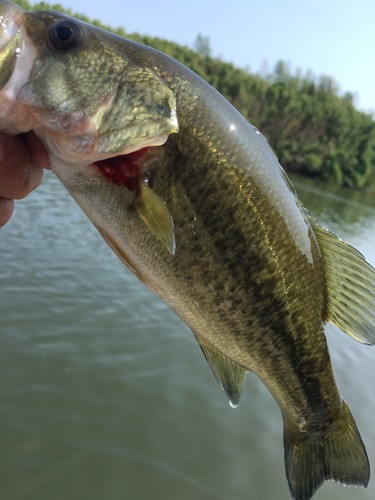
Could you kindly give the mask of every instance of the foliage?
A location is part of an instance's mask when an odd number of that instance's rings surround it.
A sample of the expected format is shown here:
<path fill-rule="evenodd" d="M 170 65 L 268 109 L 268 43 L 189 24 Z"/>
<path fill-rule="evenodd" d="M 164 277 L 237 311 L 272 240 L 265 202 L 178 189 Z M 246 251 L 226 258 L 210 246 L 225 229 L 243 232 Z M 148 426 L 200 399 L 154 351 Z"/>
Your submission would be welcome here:
<path fill-rule="evenodd" d="M 370 187 L 375 189 L 375 123 L 372 115 L 357 110 L 353 103 L 353 94 L 347 93 L 340 98 L 336 83 L 329 76 L 314 77 L 309 71 L 304 77 L 299 70 L 293 76 L 284 61 L 278 62 L 273 73 L 262 78 L 257 74 L 251 74 L 246 70 L 212 57 L 209 39 L 198 34 L 193 50 L 162 39 L 126 33 L 123 28 L 114 29 L 102 25 L 99 20 L 90 21 L 86 16 L 74 14 L 79 19 L 157 49 L 174 58 L 194 71 L 214 87 L 266 136 L 284 168 L 291 171 L 327 180 L 334 179 L 337 183 L 353 187 Z M 26 10 L 59 10 L 72 15 L 70 9 L 65 10 L 59 5 L 50 5 L 44 2 L 32 6 L 25 0 L 18 0 L 19 5 Z"/>
<path fill-rule="evenodd" d="M 209 39 L 208 37 L 204 37 L 199 33 L 194 43 L 194 50 L 199 54 L 203 56 L 207 56 L 211 55 L 211 51 Z"/>

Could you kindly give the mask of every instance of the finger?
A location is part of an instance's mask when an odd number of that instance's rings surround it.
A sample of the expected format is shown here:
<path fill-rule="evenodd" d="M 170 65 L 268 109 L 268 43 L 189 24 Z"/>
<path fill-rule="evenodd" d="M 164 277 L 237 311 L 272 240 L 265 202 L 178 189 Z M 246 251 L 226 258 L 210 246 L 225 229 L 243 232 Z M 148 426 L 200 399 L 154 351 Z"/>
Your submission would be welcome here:
<path fill-rule="evenodd" d="M 11 216 L 13 212 L 14 206 L 14 201 L 9 199 L 1 198 L 0 196 L 0 227 L 4 226 L 7 223 Z"/>
<path fill-rule="evenodd" d="M 51 169 L 49 162 L 49 156 L 47 150 L 40 139 L 37 137 L 33 131 L 27 133 L 25 137 L 26 142 L 30 149 L 33 158 L 37 164 L 46 169 Z"/>
<path fill-rule="evenodd" d="M 0 132 L 0 196 L 9 199 L 18 199 L 23 198 L 28 195 L 31 191 L 40 185 L 43 175 L 43 169 L 33 161 L 32 155 L 26 143 L 19 138 L 10 136 Z"/>

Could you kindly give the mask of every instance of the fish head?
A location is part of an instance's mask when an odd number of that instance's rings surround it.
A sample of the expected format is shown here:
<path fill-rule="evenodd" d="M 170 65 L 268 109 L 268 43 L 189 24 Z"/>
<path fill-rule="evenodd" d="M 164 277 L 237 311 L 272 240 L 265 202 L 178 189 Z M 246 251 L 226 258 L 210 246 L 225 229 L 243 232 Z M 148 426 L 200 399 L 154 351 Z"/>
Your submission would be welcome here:
<path fill-rule="evenodd" d="M 155 186 L 152 177 L 164 158 L 164 145 L 170 134 L 178 132 L 175 94 L 149 61 L 138 57 L 139 49 L 132 51 L 132 43 L 96 27 L 55 11 L 26 11 L 6 0 L 0 3 L 0 115 L 1 131 L 15 135 L 33 130 L 45 146 L 49 154 L 51 168 L 95 225 L 104 232 L 113 227 L 113 219 L 103 221 L 104 204 L 111 219 L 117 212 L 122 214 L 121 232 L 128 226 L 135 209 L 141 222 L 140 235 L 150 230 L 164 245 L 172 256 L 175 251 L 175 238 L 173 220 L 162 199 L 154 192 Z M 114 208 L 113 198 L 119 194 L 118 207 Z"/>
<path fill-rule="evenodd" d="M 51 156 L 67 164 L 88 164 L 102 159 L 134 152 L 146 147 L 164 144 L 170 134 L 178 131 L 175 96 L 162 78 L 149 68 L 130 58 L 104 35 L 104 31 L 61 13 L 50 11 L 25 11 L 9 1 L 1 1 L 0 6 L 0 115 L 3 130 L 15 134 L 33 130 L 46 146 Z"/>

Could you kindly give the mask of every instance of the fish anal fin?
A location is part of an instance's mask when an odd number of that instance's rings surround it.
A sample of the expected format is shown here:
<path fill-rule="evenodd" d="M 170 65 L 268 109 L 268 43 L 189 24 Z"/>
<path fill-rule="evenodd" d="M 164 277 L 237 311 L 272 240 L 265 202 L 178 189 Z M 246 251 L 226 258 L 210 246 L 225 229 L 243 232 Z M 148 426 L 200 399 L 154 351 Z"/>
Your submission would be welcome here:
<path fill-rule="evenodd" d="M 135 201 L 135 205 L 137 212 L 153 233 L 164 245 L 173 256 L 175 252 L 175 237 L 173 220 L 165 204 L 161 199 L 148 185 L 141 183 L 139 189 L 139 193 Z"/>
<path fill-rule="evenodd" d="M 238 406 L 243 383 L 248 372 L 242 367 L 228 358 L 228 357 L 224 355 L 218 350 L 209 344 L 198 341 L 203 352 L 219 384 L 230 400 L 230 404 L 233 408 Z"/>
<path fill-rule="evenodd" d="M 343 402 L 341 415 L 324 434 L 305 431 L 284 421 L 284 439 L 286 475 L 291 493 L 294 500 L 309 500 L 325 480 L 333 480 L 348 486 L 363 486 L 367 487 L 370 471 L 368 458 L 362 440 L 347 404 Z"/>
<path fill-rule="evenodd" d="M 375 344 L 375 270 L 357 250 L 338 238 L 332 233 L 318 225 L 314 219 L 308 217 L 314 231 L 322 257 L 326 284 L 327 298 L 327 306 L 325 320 L 332 323 L 359 342 L 371 345 Z"/>

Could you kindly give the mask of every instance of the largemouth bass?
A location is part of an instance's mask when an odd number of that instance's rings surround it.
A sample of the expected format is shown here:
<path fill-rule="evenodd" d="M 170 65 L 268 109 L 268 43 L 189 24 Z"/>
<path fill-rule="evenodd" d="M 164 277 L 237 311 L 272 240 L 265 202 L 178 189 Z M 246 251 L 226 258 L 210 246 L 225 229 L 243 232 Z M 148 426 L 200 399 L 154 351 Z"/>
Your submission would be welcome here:
<path fill-rule="evenodd" d="M 106 32 L 58 12 L 41 11 L 27 12 L 9 2 L 0 2 L 0 130 L 14 135 L 33 130 L 48 149 L 51 167 L 115 253 L 148 288 L 160 296 L 192 330 L 214 374 L 233 406 L 237 406 L 246 373 L 253 372 L 263 381 L 279 405 L 284 423 L 285 469 L 291 493 L 295 500 L 308 500 L 325 480 L 332 479 L 347 485 L 368 485 L 369 461 L 351 412 L 337 390 L 323 327 L 328 320 L 362 343 L 375 344 L 375 271 L 357 251 L 320 226 L 305 212 L 292 186 L 264 137 L 212 88 L 191 71 L 160 52 Z"/>

